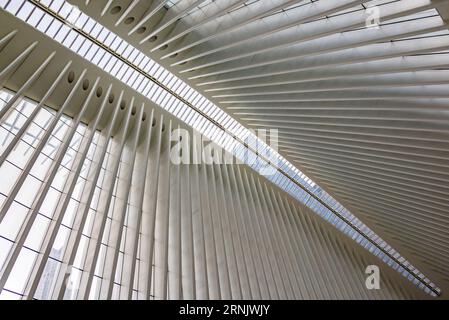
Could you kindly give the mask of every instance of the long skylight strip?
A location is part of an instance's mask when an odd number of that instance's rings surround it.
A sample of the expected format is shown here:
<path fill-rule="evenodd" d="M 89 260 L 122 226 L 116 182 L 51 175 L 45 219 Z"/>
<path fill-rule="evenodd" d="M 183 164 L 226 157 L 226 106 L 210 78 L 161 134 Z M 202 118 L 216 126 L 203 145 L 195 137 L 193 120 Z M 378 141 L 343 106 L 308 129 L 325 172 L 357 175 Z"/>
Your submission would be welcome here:
<path fill-rule="evenodd" d="M 104 44 L 110 46 L 123 55 L 118 59 L 96 44 L 37 7 L 29 1 L 5 1 L 0 2 L 7 10 L 77 53 L 84 53 L 83 57 L 92 62 L 177 116 L 225 149 L 243 160 L 254 169 L 258 170 L 267 162 L 249 150 L 240 145 L 228 134 L 204 117 L 199 117 L 196 111 L 170 95 L 168 91 L 141 76 L 140 82 L 136 82 L 137 78 L 142 75 L 121 60 L 132 57 L 131 64 L 139 63 L 138 67 L 143 69 L 160 82 L 164 82 L 171 86 L 170 91 L 183 86 L 189 90 L 176 94 L 186 94 L 182 98 L 193 104 L 201 100 L 207 100 L 203 96 L 139 51 L 83 13 L 78 12 L 76 18 L 69 16 L 74 13 L 71 5 L 62 0 L 48 0 L 39 2 L 54 11 L 64 19 L 70 19 L 80 29 Z M 389 246 L 385 242 L 340 204 L 300 171 L 217 106 L 210 102 L 204 110 L 213 119 L 237 137 L 258 149 L 263 146 L 267 160 L 280 163 L 279 168 L 288 173 L 289 177 L 300 184 L 341 215 L 346 221 L 342 220 L 331 211 L 311 197 L 280 172 L 267 178 L 282 188 L 303 203 L 310 207 L 321 216 L 391 266 L 400 265 L 378 248 L 374 247 L 373 242 L 404 264 L 408 262 Z M 439 289 L 413 267 L 409 264 L 408 270 L 401 268 L 396 269 L 405 276 L 413 279 L 427 292 L 432 294 L 439 293 Z M 433 291 L 429 290 L 423 283 L 429 284 Z M 352 227 L 348 227 L 347 222 L 351 223 Z M 178 113 L 184 108 L 182 115 Z M 221 137 L 217 141 L 217 134 Z M 414 272 L 412 276 L 408 271 Z"/>

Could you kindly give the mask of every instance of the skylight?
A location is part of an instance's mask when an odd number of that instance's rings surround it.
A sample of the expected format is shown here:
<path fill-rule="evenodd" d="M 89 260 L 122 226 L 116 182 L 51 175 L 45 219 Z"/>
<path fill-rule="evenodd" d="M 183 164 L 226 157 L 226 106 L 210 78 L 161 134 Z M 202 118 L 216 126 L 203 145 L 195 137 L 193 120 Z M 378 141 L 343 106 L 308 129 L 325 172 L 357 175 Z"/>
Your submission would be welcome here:
<path fill-rule="evenodd" d="M 0 0 L 0 6 L 12 14 L 26 22 L 126 84 L 189 125 L 260 173 L 267 166 L 277 169 L 274 174 L 265 177 L 284 190 L 358 243 L 427 293 L 436 296 L 441 290 L 383 240 L 320 187 L 263 141 L 209 100 L 173 74 L 121 38 L 63 0 Z"/>

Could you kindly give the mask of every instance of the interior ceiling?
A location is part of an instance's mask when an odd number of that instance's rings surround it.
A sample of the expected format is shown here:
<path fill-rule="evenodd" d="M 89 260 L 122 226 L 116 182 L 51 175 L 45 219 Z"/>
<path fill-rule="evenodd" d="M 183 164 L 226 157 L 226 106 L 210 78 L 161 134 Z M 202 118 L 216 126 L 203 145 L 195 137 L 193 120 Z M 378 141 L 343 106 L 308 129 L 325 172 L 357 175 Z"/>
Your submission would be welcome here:
<path fill-rule="evenodd" d="M 198 0 L 163 1 L 115 0 L 69 0 L 74 4 L 175 73 L 250 128 L 279 128 L 279 152 L 318 183 L 439 285 L 446 297 L 449 289 L 449 183 L 449 32 L 444 17 L 449 17 L 449 0 L 403 0 L 399 1 L 309 0 Z M 380 13 L 380 26 L 366 28 L 366 21 L 372 22 L 377 9 L 365 9 L 376 5 Z"/>

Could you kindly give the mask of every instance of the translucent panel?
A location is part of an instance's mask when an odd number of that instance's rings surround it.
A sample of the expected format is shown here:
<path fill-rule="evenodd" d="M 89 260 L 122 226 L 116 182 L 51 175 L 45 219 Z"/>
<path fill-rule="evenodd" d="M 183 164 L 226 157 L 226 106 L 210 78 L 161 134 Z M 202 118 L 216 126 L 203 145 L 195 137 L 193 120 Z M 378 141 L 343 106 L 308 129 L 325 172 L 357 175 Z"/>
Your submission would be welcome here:
<path fill-rule="evenodd" d="M 22 294 L 23 292 L 35 260 L 37 256 L 37 253 L 25 248 L 23 248 L 20 252 L 19 256 L 14 266 L 10 276 L 5 286 L 5 288 L 14 292 Z"/>

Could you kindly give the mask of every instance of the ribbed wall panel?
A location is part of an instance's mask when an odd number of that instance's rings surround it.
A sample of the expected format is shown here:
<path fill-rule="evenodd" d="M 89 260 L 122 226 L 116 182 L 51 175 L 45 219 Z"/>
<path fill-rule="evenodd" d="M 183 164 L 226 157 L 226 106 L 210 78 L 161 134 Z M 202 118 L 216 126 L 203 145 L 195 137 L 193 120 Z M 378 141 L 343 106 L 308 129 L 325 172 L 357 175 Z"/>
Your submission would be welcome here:
<path fill-rule="evenodd" d="M 266 299 L 337 299 L 410 298 L 419 292 L 402 293 L 399 288 L 407 281 L 390 280 L 391 270 L 382 275 L 382 291 L 366 290 L 364 272 L 367 256 L 333 231 L 313 214 L 242 165 L 180 165 L 172 164 L 168 156 L 171 132 L 171 121 L 149 117 L 142 121 L 143 107 L 130 105 L 121 111 L 119 98 L 104 130 L 95 130 L 97 121 L 84 125 L 62 115 L 64 132 L 57 147 L 50 147 L 51 139 L 56 139 L 58 127 L 50 131 L 51 135 L 38 137 L 38 143 L 46 146 L 48 152 L 31 147 L 31 153 L 49 157 L 37 187 L 33 189 L 28 179 L 35 176 L 33 170 L 40 162 L 27 162 L 33 169 L 29 172 L 21 168 L 17 156 L 2 154 L 6 159 L 1 168 L 3 177 L 11 166 L 20 171 L 19 176 L 13 184 L 17 193 L 2 194 L 2 210 L 5 214 L 0 231 L 1 241 L 10 243 L 8 255 L 3 253 L 1 275 L 3 296 L 19 293 L 25 298 L 48 299 Z M 20 102 L 10 115 L 2 119 L 2 129 L 14 138 L 13 121 L 25 103 L 34 111 L 34 102 Z M 119 112 L 125 114 L 114 137 L 109 135 Z M 51 121 L 56 121 L 58 115 L 43 109 Z M 17 143 L 25 143 L 29 126 Z M 17 229 L 15 236 L 7 235 L 14 231 L 10 228 L 13 222 Z M 24 215 L 20 217 L 16 206 L 22 206 Z M 12 95 L 3 93 L 1 98 L 12 99 Z M 92 107 L 89 94 L 85 105 Z M 20 196 L 26 193 L 30 205 Z M 106 94 L 101 105 L 108 103 Z M 67 153 L 65 147 L 72 149 L 72 153 Z"/>
<path fill-rule="evenodd" d="M 449 227 L 447 218 L 449 187 L 448 183 L 449 149 L 448 87 L 449 83 L 449 36 L 448 29 L 449 9 L 448 0 L 379 0 L 255 1 L 243 3 L 223 0 L 198 3 L 194 9 L 178 5 L 158 9 L 147 16 L 149 2 L 124 0 L 91 2 L 87 5 L 81 0 L 68 1 L 156 60 L 249 128 L 279 129 L 279 153 L 329 193 L 445 291 L 449 286 Z M 179 20 L 165 20 L 180 13 Z M 128 24 L 123 22 L 130 18 L 134 19 Z"/>
<path fill-rule="evenodd" d="M 26 28 L 19 24 L 16 32 L 1 34 L 0 78 L 3 86 L 0 114 L 1 131 L 0 196 L 0 282 L 1 298 L 50 299 L 407 299 L 424 297 L 424 293 L 362 248 L 279 189 L 244 165 L 210 164 L 173 164 L 169 156 L 173 144 L 170 140 L 174 129 L 187 127 L 154 104 L 87 62 L 44 38 L 23 32 Z M 381 265 L 381 290 L 366 290 L 364 269 L 371 264 Z"/>

